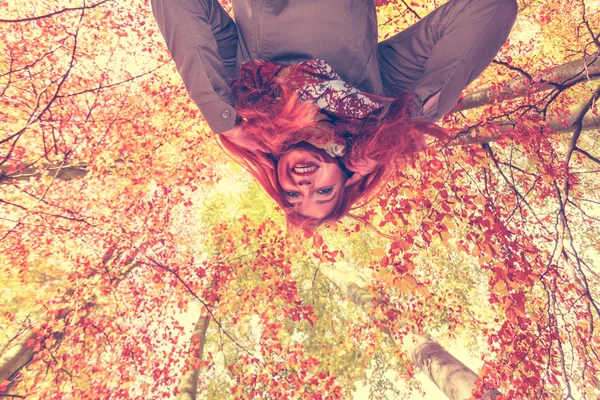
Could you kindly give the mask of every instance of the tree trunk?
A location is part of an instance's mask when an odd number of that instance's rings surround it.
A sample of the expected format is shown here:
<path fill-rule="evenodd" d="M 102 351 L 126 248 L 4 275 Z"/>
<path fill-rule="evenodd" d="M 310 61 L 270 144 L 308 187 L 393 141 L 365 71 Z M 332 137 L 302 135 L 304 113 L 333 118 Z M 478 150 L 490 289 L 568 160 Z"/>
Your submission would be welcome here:
<path fill-rule="evenodd" d="M 538 74 L 534 75 L 532 81 L 525 77 L 508 81 L 500 84 L 494 88 L 488 88 L 480 90 L 465 96 L 453 110 L 454 112 L 464 110 L 476 108 L 497 101 L 501 101 L 510 98 L 516 98 L 521 97 L 531 91 L 536 92 L 549 90 L 561 85 L 570 86 L 584 80 L 600 78 L 600 53 L 596 53 L 588 57 L 561 65 Z"/>
<path fill-rule="evenodd" d="M 29 329 L 22 333 L 16 343 L 11 346 L 0 358 L 0 383 L 4 382 L 7 380 L 11 381 L 22 369 L 26 368 L 36 354 L 35 349 L 37 341 L 43 340 L 43 338 L 36 335 Z M 134 269 L 137 264 L 131 262 L 121 275 L 115 282 L 116 286 Z M 119 256 L 115 254 L 114 248 L 107 251 L 101 260 L 105 266 L 110 260 Z M 57 319 L 65 319 L 74 309 L 69 307 L 62 309 L 58 315 Z M 62 332 L 47 332 L 47 336 L 53 335 L 57 344 L 62 338 Z M 85 308 L 96 305 L 92 302 L 87 302 L 82 306 Z M 62 297 L 64 299 L 72 295 L 72 288 Z M 4 394 L 9 392 L 13 382 L 6 387 L 8 388 Z M 30 346 L 27 345 L 29 341 Z"/>
<path fill-rule="evenodd" d="M 183 374 L 178 387 L 178 391 L 177 400 L 195 400 L 197 395 L 197 385 L 199 374 L 200 366 L 199 364 L 202 358 L 203 349 L 205 342 L 206 333 L 210 319 L 208 315 L 201 315 L 196 324 L 190 342 L 190 347 L 188 356 L 185 362 Z"/>
<path fill-rule="evenodd" d="M 33 356 L 33 349 L 27 347 L 27 341 L 36 339 L 33 334 L 29 331 L 23 335 L 21 339 L 0 357 L 0 383 L 8 380 L 16 374 L 29 363 Z"/>
<path fill-rule="evenodd" d="M 403 351 L 407 353 L 414 364 L 423 372 L 452 400 L 463 400 L 472 398 L 472 390 L 476 387 L 475 382 L 479 379 L 478 375 L 445 350 L 430 337 L 417 333 L 408 332 L 404 335 L 400 344 Z M 321 266 L 320 269 L 324 275 L 342 291 L 351 300 L 364 311 L 369 313 L 375 305 L 376 300 L 372 293 L 367 289 L 367 284 L 357 274 L 331 266 Z M 496 394 L 497 390 L 488 390 L 484 398 L 490 398 Z M 397 340 L 389 329 L 385 329 L 385 332 L 396 344 Z"/>

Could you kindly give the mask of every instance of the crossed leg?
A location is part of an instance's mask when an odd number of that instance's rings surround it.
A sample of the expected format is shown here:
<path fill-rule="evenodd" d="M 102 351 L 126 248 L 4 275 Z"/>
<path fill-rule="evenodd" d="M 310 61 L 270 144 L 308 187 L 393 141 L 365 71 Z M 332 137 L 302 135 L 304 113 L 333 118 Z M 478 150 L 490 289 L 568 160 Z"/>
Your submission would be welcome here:
<path fill-rule="evenodd" d="M 490 63 L 506 40 L 517 14 L 516 0 L 450 0 L 427 16 L 402 32 L 378 44 L 379 61 L 384 90 L 384 94 L 394 97 L 411 92 L 415 94 L 416 114 L 436 121 L 453 108 L 464 88 L 478 76 Z"/>

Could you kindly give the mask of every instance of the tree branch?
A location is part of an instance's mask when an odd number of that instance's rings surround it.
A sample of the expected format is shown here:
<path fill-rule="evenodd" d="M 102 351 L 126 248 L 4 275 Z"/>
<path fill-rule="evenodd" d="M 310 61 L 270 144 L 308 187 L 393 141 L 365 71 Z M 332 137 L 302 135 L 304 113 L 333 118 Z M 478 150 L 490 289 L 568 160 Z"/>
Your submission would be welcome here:
<path fill-rule="evenodd" d="M 85 10 L 86 9 L 91 9 L 99 6 L 110 1 L 115 1 L 113 0 L 102 0 L 97 3 L 88 6 L 76 7 L 68 7 L 58 11 L 43 15 L 39 16 L 17 19 L 0 19 L 0 23 L 19 23 L 33 21 L 48 18 L 61 14 L 65 12 Z"/>

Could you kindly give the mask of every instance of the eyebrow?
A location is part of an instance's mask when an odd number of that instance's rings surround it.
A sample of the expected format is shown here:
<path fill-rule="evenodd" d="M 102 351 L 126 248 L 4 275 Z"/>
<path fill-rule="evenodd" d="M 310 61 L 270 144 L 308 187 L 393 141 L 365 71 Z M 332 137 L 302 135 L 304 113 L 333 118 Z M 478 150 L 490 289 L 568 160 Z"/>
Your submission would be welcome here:
<path fill-rule="evenodd" d="M 331 199 L 325 200 L 316 200 L 315 203 L 318 204 L 325 204 L 331 202 L 335 197 L 335 195 L 330 198 Z M 302 201 L 297 202 L 293 202 L 288 200 L 289 203 L 295 206 L 300 206 L 302 205 Z"/>
<path fill-rule="evenodd" d="M 335 196 L 335 195 L 330 198 L 331 199 L 325 200 L 316 200 L 315 202 L 318 204 L 325 204 L 331 202 Z"/>

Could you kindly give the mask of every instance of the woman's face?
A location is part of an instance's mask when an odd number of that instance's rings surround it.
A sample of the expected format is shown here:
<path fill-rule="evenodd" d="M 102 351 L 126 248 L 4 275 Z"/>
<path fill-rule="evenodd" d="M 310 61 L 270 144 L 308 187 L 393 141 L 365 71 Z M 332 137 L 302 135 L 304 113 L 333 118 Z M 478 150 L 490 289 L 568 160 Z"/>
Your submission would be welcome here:
<path fill-rule="evenodd" d="M 300 215 L 311 218 L 322 219 L 329 215 L 336 204 L 344 188 L 344 175 L 336 158 L 331 157 L 323 150 L 315 147 L 305 142 L 303 142 L 281 156 L 277 165 L 277 172 L 279 183 L 286 199 L 294 207 Z"/>

